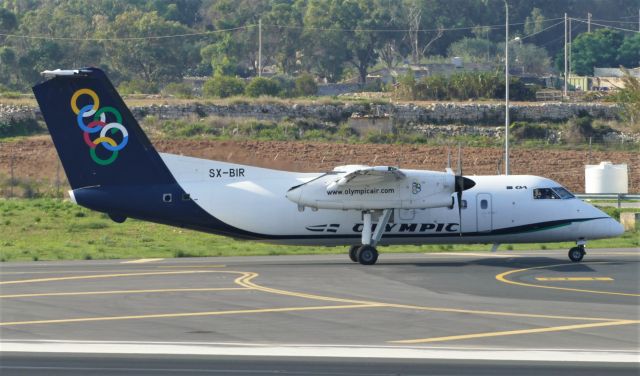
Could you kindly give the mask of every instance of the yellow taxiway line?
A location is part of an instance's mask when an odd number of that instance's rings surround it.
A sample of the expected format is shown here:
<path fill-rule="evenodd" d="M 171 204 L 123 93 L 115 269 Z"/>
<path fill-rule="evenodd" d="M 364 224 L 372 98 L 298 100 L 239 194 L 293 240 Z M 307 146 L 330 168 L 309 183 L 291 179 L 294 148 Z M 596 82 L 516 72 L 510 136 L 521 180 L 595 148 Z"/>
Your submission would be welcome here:
<path fill-rule="evenodd" d="M 434 307 L 386 303 L 371 301 L 365 301 L 337 298 L 311 294 L 301 293 L 265 287 L 251 282 L 259 275 L 256 273 L 247 273 L 251 275 L 239 277 L 235 282 L 245 287 L 269 293 L 315 300 L 328 301 L 368 305 L 375 305 L 381 307 L 427 311 L 453 313 L 483 315 L 491 315 L 515 317 L 523 317 L 553 319 L 581 321 L 619 321 L 619 319 L 570 316 L 563 316 L 540 314 L 534 314 L 507 312 L 460 309 L 454 308 Z"/>
<path fill-rule="evenodd" d="M 453 336 L 429 338 L 414 340 L 392 341 L 392 343 L 421 343 L 501 336 L 548 332 L 633 324 L 639 321 L 635 321 L 607 318 L 598 318 L 533 314 L 509 312 L 489 311 L 407 305 L 339 298 L 277 289 L 258 285 L 252 281 L 260 275 L 253 272 L 227 271 L 197 271 L 175 271 L 109 274 L 35 279 L 30 280 L 8 281 L 3 283 L 28 283 L 99 278 L 110 278 L 132 276 L 167 275 L 203 273 L 222 273 L 239 275 L 233 282 L 240 288 L 224 288 L 186 289 L 191 291 L 240 290 L 250 289 L 268 293 L 319 301 L 338 303 L 343 304 L 316 306 L 272 308 L 261 308 L 241 310 L 197 312 L 95 317 L 22 321 L 0 323 L 0 326 L 76 323 L 104 321 L 146 319 L 154 319 L 188 317 L 233 315 L 328 310 L 343 310 L 365 308 L 389 308 L 462 314 L 489 315 L 582 321 L 598 321 L 600 322 L 529 329 L 469 334 Z M 69 295 L 73 294 L 82 295 L 120 293 L 126 293 L 134 290 L 122 290 L 120 291 L 55 293 L 51 294 Z M 181 289 L 145 290 L 149 292 L 185 291 Z M 30 294 L 33 295 L 45 296 L 48 294 Z"/>
<path fill-rule="evenodd" d="M 155 293 L 186 292 L 203 292 L 222 291 L 226 291 L 249 290 L 249 289 L 242 287 L 229 287 L 227 288 L 185 288 L 163 289 L 153 289 L 131 290 L 120 290 L 98 291 L 74 292 L 44 293 L 10 294 L 12 295 L 0 295 L 0 299 L 13 298 L 36 297 L 63 296 L 72 296 L 95 295 L 126 294 Z"/>
<path fill-rule="evenodd" d="M 75 280 L 90 279 L 113 278 L 121 277 L 138 276 L 163 275 L 168 275 L 206 273 L 210 273 L 213 271 L 193 270 L 191 271 L 176 271 L 154 272 L 125 273 L 111 274 L 86 275 L 80 276 L 57 277 L 32 279 L 18 280 L 6 281 L 0 282 L 0 285 L 19 284 L 33 283 Z"/>
<path fill-rule="evenodd" d="M 113 278 L 135 276 L 167 275 L 193 274 L 208 273 L 242 274 L 243 276 L 256 274 L 251 272 L 231 271 L 225 271 L 195 270 L 184 270 L 180 271 L 171 271 L 149 272 L 122 273 L 112 274 L 107 274 L 87 275 L 77 276 L 59 277 L 16 280 L 6 281 L 0 282 L 0 285 L 17 284 L 29 283 L 48 282 L 71 280 L 93 279 L 108 278 Z"/>
<path fill-rule="evenodd" d="M 640 323 L 638 320 L 620 320 L 617 321 L 593 323 L 569 325 L 549 327 L 517 330 L 477 333 L 451 336 L 404 340 L 389 341 L 390 343 L 403 344 L 413 344 L 462 340 L 503 336 L 530 334 L 563 331 L 611 326 L 615 326 L 636 324 Z"/>
<path fill-rule="evenodd" d="M 623 296 L 638 297 L 640 296 L 640 294 L 615 292 L 607 291 L 572 288 L 555 286 L 541 285 L 523 282 L 515 281 L 506 278 L 507 276 L 531 270 L 552 268 L 558 266 L 577 265 L 575 264 L 568 264 L 559 264 L 549 265 L 527 268 L 513 270 L 498 274 L 495 277 L 498 281 L 509 284 L 529 287 L 558 290 L 588 293 Z M 601 264 L 610 263 L 612 262 L 591 262 L 588 264 Z"/>
<path fill-rule="evenodd" d="M 370 308 L 377 307 L 377 305 L 368 305 L 359 304 L 355 305 L 344 305 L 322 306 L 298 307 L 270 308 L 257 309 L 199 312 L 175 313 L 139 315 L 121 316 L 94 317 L 46 320 L 21 321 L 13 322 L 1 322 L 0 326 L 8 326 L 63 323 L 72 323 L 102 321 L 129 320 L 140 319 L 171 318 L 184 317 L 213 316 L 247 314 L 290 312 L 329 310 L 351 309 L 366 308 Z"/>

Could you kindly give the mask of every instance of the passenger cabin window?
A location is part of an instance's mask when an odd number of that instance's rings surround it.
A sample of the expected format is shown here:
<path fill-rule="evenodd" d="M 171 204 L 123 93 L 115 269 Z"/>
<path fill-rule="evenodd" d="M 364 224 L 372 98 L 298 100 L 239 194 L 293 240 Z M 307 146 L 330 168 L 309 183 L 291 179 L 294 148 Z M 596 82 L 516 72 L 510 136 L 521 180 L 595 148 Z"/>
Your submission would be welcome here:
<path fill-rule="evenodd" d="M 488 201 L 483 199 L 480 203 L 481 209 L 487 209 L 488 207 Z"/>
<path fill-rule="evenodd" d="M 556 193 L 550 188 L 537 188 L 533 190 L 533 195 L 534 199 L 560 199 L 560 196 Z"/>

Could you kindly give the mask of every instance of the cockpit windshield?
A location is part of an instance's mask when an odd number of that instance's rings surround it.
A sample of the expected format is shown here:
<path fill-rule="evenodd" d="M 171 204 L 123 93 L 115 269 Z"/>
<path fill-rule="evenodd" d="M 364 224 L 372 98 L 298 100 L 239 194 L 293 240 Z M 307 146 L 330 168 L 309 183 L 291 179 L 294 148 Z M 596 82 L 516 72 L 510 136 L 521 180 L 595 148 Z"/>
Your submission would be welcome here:
<path fill-rule="evenodd" d="M 563 199 L 568 199 L 575 198 L 575 196 L 565 188 L 563 187 L 554 187 L 553 190 Z"/>
<path fill-rule="evenodd" d="M 533 191 L 533 199 L 570 199 L 576 197 L 563 187 L 554 187 L 552 188 L 535 188 Z"/>

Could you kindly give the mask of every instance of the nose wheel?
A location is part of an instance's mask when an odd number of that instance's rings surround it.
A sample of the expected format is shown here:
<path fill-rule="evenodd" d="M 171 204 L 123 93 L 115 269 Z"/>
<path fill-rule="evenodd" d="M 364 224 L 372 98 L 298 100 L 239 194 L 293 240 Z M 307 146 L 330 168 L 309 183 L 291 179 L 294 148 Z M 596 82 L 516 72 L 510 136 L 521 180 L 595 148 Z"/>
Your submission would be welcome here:
<path fill-rule="evenodd" d="M 584 245 L 581 245 L 574 247 L 569 250 L 568 255 L 569 259 L 573 262 L 580 262 L 583 258 L 586 253 Z"/>
<path fill-rule="evenodd" d="M 352 245 L 349 249 L 349 256 L 350 260 L 354 262 L 358 262 L 357 252 L 361 246 L 361 245 Z"/>
<path fill-rule="evenodd" d="M 378 258 L 378 253 L 377 249 L 373 246 L 369 245 L 363 245 L 357 249 L 357 259 L 360 264 L 365 265 L 371 265 L 375 264 Z"/>

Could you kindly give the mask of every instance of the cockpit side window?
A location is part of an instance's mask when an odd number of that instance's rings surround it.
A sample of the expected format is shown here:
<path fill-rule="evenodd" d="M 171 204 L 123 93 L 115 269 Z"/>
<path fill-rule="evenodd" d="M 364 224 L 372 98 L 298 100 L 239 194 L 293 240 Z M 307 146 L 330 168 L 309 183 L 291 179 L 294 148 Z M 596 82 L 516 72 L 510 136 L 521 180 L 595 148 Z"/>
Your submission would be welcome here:
<path fill-rule="evenodd" d="M 560 199 L 560 196 L 556 193 L 555 193 L 553 189 L 549 188 L 535 188 L 533 191 L 533 198 L 536 199 Z"/>
<path fill-rule="evenodd" d="M 576 197 L 564 187 L 554 187 L 553 190 L 563 199 L 571 199 Z"/>

